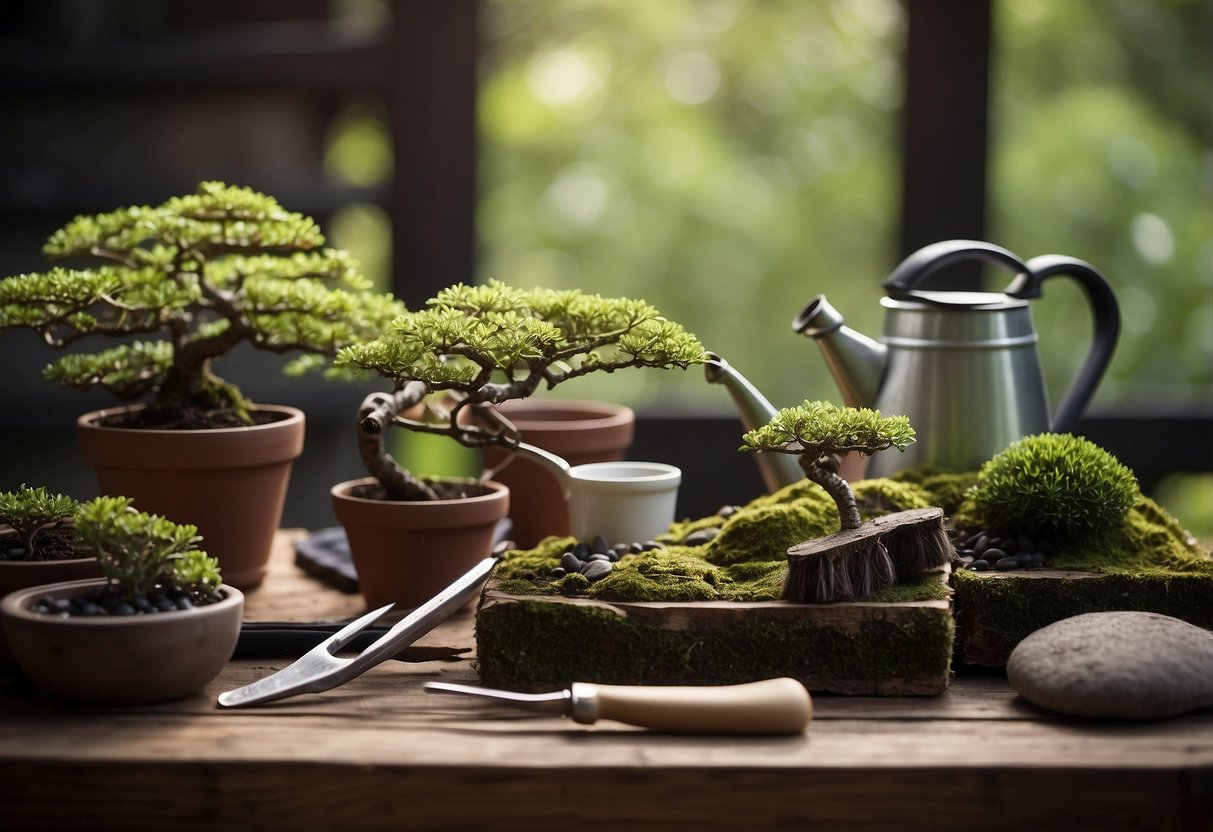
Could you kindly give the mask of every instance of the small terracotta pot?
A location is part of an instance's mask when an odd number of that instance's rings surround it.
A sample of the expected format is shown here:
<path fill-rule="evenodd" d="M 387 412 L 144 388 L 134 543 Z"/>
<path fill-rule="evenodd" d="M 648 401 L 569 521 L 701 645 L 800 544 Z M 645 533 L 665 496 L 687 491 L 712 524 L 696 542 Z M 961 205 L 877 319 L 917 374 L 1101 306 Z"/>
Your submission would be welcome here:
<path fill-rule="evenodd" d="M 105 410 L 83 415 L 77 420 L 77 436 L 83 459 L 93 466 L 103 494 L 131 497 L 139 510 L 164 516 L 175 522 L 195 524 L 203 538 L 202 548 L 219 560 L 225 582 L 248 590 L 264 580 L 274 535 L 281 519 L 293 460 L 301 454 L 304 440 L 304 413 L 292 407 L 258 406 L 255 411 L 280 414 L 279 420 L 245 427 L 198 430 L 152 430 L 100 426 L 100 420 L 139 408 Z"/>
<path fill-rule="evenodd" d="M 394 501 L 363 498 L 353 495 L 354 488 L 375 483 L 372 477 L 340 483 L 331 490 L 336 517 L 345 528 L 360 589 L 370 609 L 394 602 L 408 608 L 423 604 L 481 560 L 491 554 L 496 524 L 508 515 L 510 502 L 509 488 L 497 482 L 487 482 L 488 494 L 452 500 L 422 501 Z"/>
<path fill-rule="evenodd" d="M 572 465 L 622 460 L 634 439 L 635 413 L 625 406 L 593 401 L 528 399 L 505 402 L 497 408 L 520 429 L 524 441 L 561 456 Z M 549 535 L 569 535 L 571 528 L 567 506 L 560 483 L 552 473 L 538 464 L 523 458 L 516 458 L 492 477 L 511 488 L 512 501 L 510 515 L 513 525 L 511 537 L 519 547 L 530 548 Z M 504 460 L 507 452 L 497 448 L 486 448 L 482 451 L 486 468 L 492 468 Z"/>
<path fill-rule="evenodd" d="M 0 621 L 22 671 L 41 690 L 58 698 L 108 704 L 143 704 L 182 698 L 196 693 L 217 676 L 233 654 L 240 630 L 244 599 L 239 589 L 223 584 L 224 600 L 185 611 L 125 616 L 66 616 L 42 614 L 32 611 L 38 600 L 44 596 L 68 597 L 105 584 L 104 578 L 36 586 L 13 592 L 0 601 Z"/>
<path fill-rule="evenodd" d="M 63 560 L 41 561 L 0 561 L 0 598 L 18 590 L 48 584 L 79 580 L 100 578 L 102 574 L 96 557 Z M 16 661 L 0 629 L 0 668 L 12 667 Z"/>

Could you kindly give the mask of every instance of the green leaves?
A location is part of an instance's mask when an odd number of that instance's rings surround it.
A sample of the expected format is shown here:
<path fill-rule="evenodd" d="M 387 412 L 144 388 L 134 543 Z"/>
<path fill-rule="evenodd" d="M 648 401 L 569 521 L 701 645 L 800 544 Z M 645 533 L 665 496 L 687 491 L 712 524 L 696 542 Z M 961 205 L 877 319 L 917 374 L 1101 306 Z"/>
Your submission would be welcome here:
<path fill-rule="evenodd" d="M 1083 535 L 1117 521 L 1140 500 L 1141 496 L 1134 474 L 1110 453 L 1086 439 L 1068 434 L 1039 434 L 1019 440 L 983 465 L 976 484 L 967 495 L 987 525 L 1007 532 L 1044 533 L 1062 541 Z"/>
<path fill-rule="evenodd" d="M 370 284 L 348 253 L 324 247 L 324 236 L 311 218 L 285 210 L 272 196 L 218 182 L 203 182 L 195 193 L 172 198 L 157 207 L 135 206 L 93 216 L 79 216 L 53 234 L 43 250 L 51 257 L 91 258 L 93 267 L 14 276 L 0 281 L 0 328 L 25 327 L 39 331 L 50 346 L 61 349 L 90 336 L 160 335 L 164 345 L 153 349 L 146 344 L 107 350 L 92 356 L 69 356 L 47 369 L 46 378 L 76 389 L 101 386 L 126 399 L 154 394 L 153 410 L 170 415 L 180 403 L 218 400 L 213 404 L 240 416 L 246 403 L 239 391 L 215 378 L 210 363 L 242 342 L 280 353 L 294 351 L 331 358 L 341 347 L 379 335 L 389 322 L 404 312 L 404 306 L 389 296 L 369 293 Z M 310 360 L 292 363 L 295 371 L 326 362 Z"/>
<path fill-rule="evenodd" d="M 216 561 L 198 549 L 199 538 L 196 526 L 175 524 L 160 516 L 136 511 L 127 497 L 100 497 L 80 506 L 75 519 L 77 533 L 84 542 L 95 550 L 103 575 L 128 598 L 147 593 L 160 583 L 179 590 L 194 588 L 206 592 L 219 586 L 221 579 Z"/>
<path fill-rule="evenodd" d="M 611 371 L 625 366 L 683 367 L 703 361 L 704 349 L 696 338 L 643 301 L 604 297 L 577 291 L 521 290 L 494 280 L 482 285 L 459 284 L 445 289 L 427 303 L 427 308 L 400 316 L 380 339 L 349 347 L 339 354 L 336 364 L 373 370 L 401 385 L 413 379 L 425 382 L 431 389 L 458 389 L 496 401 L 529 395 L 542 380 L 550 387 L 573 377 L 596 371 Z M 503 377 L 508 388 L 491 387 Z"/>
<path fill-rule="evenodd" d="M 67 526 L 79 504 L 70 496 L 50 493 L 43 487 L 31 488 L 23 484 L 17 491 L 0 493 L 0 525 L 10 525 L 21 539 L 26 551 L 24 560 L 41 560 L 40 543 L 45 535 L 39 534 L 58 526 Z"/>
<path fill-rule="evenodd" d="M 803 455 L 811 459 L 830 454 L 841 454 L 852 450 L 869 454 L 892 447 L 902 450 L 914 441 L 914 431 L 905 416 L 882 417 L 880 413 L 867 408 L 839 408 L 828 402 L 806 401 L 801 405 L 780 410 L 768 424 L 746 433 L 743 437 L 742 451 L 773 451 Z"/>

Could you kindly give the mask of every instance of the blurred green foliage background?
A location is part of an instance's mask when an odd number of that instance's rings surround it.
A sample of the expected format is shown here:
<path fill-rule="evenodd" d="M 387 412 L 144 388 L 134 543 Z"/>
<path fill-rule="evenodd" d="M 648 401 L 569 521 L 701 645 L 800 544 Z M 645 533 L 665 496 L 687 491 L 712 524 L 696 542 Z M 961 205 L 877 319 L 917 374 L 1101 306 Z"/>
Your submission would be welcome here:
<path fill-rule="evenodd" d="M 485 11 L 480 103 L 480 275 L 523 285 L 570 287 L 643 297 L 689 328 L 755 382 L 778 407 L 812 398 L 839 399 L 814 346 L 790 331 L 791 318 L 811 297 L 824 292 L 854 327 L 875 337 L 880 331 L 879 284 L 896 263 L 900 174 L 901 59 L 907 24 L 905 6 L 893 0 L 488 0 Z M 988 239 L 1026 257 L 1055 252 L 1088 260 L 1108 277 L 1122 306 L 1124 332 L 1095 408 L 1207 407 L 1213 397 L 1213 170 L 1209 3 L 1205 0 L 1071 0 L 994 0 Z M 649 409 L 730 411 L 728 396 L 694 372 L 638 372 L 568 386 L 563 395 L 614 399 Z M 1058 402 L 1089 345 L 1089 319 L 1077 289 L 1054 279 L 1034 308 L 1051 399 Z M 329 169 L 334 179 L 370 185 L 392 165 L 382 121 L 369 105 L 348 112 L 332 136 Z M 333 239 L 387 274 L 387 218 L 366 206 L 352 206 L 333 223 Z M 1200 480 L 1197 492 L 1213 506 L 1213 475 Z"/>

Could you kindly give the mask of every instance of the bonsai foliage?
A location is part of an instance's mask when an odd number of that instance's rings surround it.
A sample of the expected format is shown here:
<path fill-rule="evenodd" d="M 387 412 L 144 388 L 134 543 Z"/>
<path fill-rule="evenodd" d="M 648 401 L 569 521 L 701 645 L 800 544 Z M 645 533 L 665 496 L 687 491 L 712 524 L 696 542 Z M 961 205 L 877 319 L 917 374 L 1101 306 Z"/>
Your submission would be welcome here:
<path fill-rule="evenodd" d="M 99 497 L 81 506 L 76 515 L 76 530 L 81 540 L 95 550 L 100 567 L 110 585 L 128 601 L 155 590 L 185 592 L 207 596 L 213 595 L 222 581 L 217 561 L 196 547 L 200 540 L 196 526 L 175 524 L 162 517 L 136 511 L 127 497 Z"/>
<path fill-rule="evenodd" d="M 124 338 L 124 344 L 89 354 L 67 354 L 44 370 L 47 379 L 72 389 L 105 388 L 126 401 L 151 395 L 151 418 L 165 426 L 205 426 L 249 423 L 248 402 L 238 389 L 213 373 L 212 362 L 242 342 L 275 353 L 300 352 L 287 371 L 298 372 L 321 363 L 343 346 L 375 335 L 404 308 L 389 296 L 369 293 L 369 283 L 346 252 L 325 247 L 325 239 L 312 219 L 283 209 L 274 198 L 246 188 L 205 181 L 194 194 L 173 198 L 156 207 L 136 206 L 94 216 L 79 216 L 52 235 L 43 250 L 50 258 L 88 261 L 87 267 L 56 267 L 46 272 L 16 275 L 0 281 L 0 330 L 25 326 L 40 333 L 49 346 L 61 349 L 91 336 Z M 155 336 L 150 340 L 129 340 L 126 336 Z"/>
<path fill-rule="evenodd" d="M 806 401 L 801 405 L 782 409 L 765 425 L 743 435 L 742 451 L 771 452 L 795 454 L 806 477 L 826 490 L 837 504 L 842 529 L 860 528 L 861 520 L 855 497 L 848 483 L 838 475 L 841 453 L 858 452 L 867 455 L 892 447 L 902 450 L 914 441 L 914 432 L 905 416 L 882 417 L 880 413 L 867 408 L 839 408 L 828 402 Z"/>
<path fill-rule="evenodd" d="M 32 488 L 22 485 L 17 491 L 0 493 L 0 525 L 12 526 L 16 540 L 8 541 L 0 552 L 0 560 L 52 560 L 86 556 L 77 550 L 72 519 L 79 503 L 69 496 L 49 493 L 44 487 Z"/>
<path fill-rule="evenodd" d="M 576 290 L 518 289 L 492 280 L 487 285 L 456 285 L 443 290 L 421 310 L 408 312 L 394 321 L 379 339 L 343 348 L 336 361 L 338 367 L 372 370 L 394 383 L 393 394 L 374 394 L 364 401 L 359 414 L 359 442 L 364 462 L 392 500 L 431 499 L 436 495 L 426 483 L 400 467 L 384 449 L 383 434 L 389 423 L 419 432 L 445 435 L 469 447 L 493 444 L 514 449 L 520 441 L 516 430 L 486 406 L 529 396 L 541 387 L 549 389 L 577 377 L 631 367 L 684 367 L 704 361 L 704 349 L 696 338 L 643 301 L 588 294 Z M 444 407 L 429 407 L 427 419 L 410 419 L 399 413 L 421 402 L 429 394 L 440 394 Z"/>
<path fill-rule="evenodd" d="M 1119 521 L 1142 498 L 1134 474 L 1110 453 L 1086 439 L 1068 434 L 1044 433 L 1020 439 L 984 464 L 968 497 L 987 527 L 1030 534 L 1042 533 L 1056 540 L 1067 540 Z"/>

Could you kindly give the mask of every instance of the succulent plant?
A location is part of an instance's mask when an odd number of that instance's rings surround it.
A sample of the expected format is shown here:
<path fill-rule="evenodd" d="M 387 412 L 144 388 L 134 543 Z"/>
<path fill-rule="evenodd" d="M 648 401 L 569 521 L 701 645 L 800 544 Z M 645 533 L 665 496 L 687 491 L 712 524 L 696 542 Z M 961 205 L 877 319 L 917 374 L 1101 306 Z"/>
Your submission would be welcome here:
<path fill-rule="evenodd" d="M 0 539 L 0 560 L 38 561 L 83 557 L 87 554 L 79 551 L 72 522 L 78 503 L 70 496 L 50 493 L 43 487 L 32 488 L 23 484 L 17 491 L 0 493 L 0 525 L 12 526 L 13 534 Z"/>

